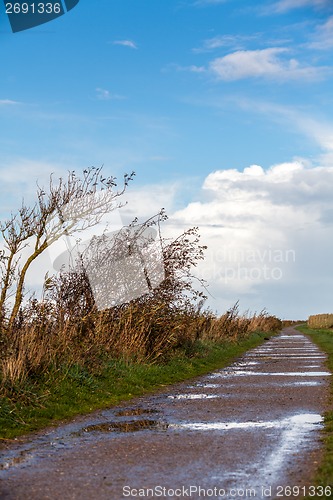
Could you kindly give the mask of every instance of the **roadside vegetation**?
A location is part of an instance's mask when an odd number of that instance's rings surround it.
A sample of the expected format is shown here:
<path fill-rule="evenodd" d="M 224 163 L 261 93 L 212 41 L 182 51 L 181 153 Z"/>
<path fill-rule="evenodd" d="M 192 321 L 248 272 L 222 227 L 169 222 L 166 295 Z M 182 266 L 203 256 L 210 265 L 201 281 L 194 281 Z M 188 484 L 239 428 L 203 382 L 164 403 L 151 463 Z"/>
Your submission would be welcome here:
<path fill-rule="evenodd" d="M 185 379 L 225 365 L 236 356 L 263 341 L 264 337 L 281 328 L 281 321 L 263 311 L 252 316 L 239 314 L 238 302 L 220 318 L 204 307 L 206 288 L 195 288 L 192 271 L 204 255 L 205 247 L 201 245 L 197 228 L 190 228 L 171 241 L 161 238 L 161 225 L 167 217 L 163 211 L 140 225 L 135 221 L 119 233 L 110 246 L 106 235 L 93 238 L 83 254 L 77 253 L 71 267 L 66 266 L 53 276 L 46 275 L 41 298 L 25 295 L 26 275 L 33 262 L 48 248 L 60 239 L 96 226 L 105 214 L 120 207 L 120 199 L 133 177 L 126 175 L 122 187 L 118 189 L 114 178 L 105 178 L 100 168 L 84 170 L 82 178 L 70 172 L 67 179 L 55 183 L 51 177 L 48 189 L 38 188 L 36 204 L 32 208 L 22 205 L 21 209 L 0 225 L 2 238 L 0 256 L 1 285 L 0 306 L 0 438 L 10 438 L 40 428 L 54 421 L 108 406 L 167 384 Z M 147 262 L 144 258 L 149 242 L 142 241 L 144 235 L 155 229 L 161 253 L 156 257 L 152 251 Z M 159 265 L 163 266 L 163 279 L 156 281 Z M 98 280 L 91 281 L 91 272 L 97 270 Z M 126 258 L 132 265 L 125 267 L 119 264 Z M 145 293 L 132 293 L 136 289 L 145 288 Z M 110 304 L 110 289 L 116 299 Z M 138 281 L 141 266 L 143 284 Z M 114 284 L 115 268 L 118 273 Z"/>
<path fill-rule="evenodd" d="M 316 481 L 319 486 L 333 486 L 333 411 L 331 410 L 326 412 L 324 417 L 325 429 L 323 436 L 324 448 L 324 453 L 322 461 L 317 474 Z M 328 355 L 327 364 L 327 368 L 333 373 L 333 329 L 327 329 L 323 327 L 312 328 L 308 325 L 302 325 L 297 328 L 302 332 L 310 336 L 314 343 L 320 347 Z M 326 323 L 327 319 L 326 316 L 330 316 L 333 317 L 333 315 L 318 315 L 310 317 L 311 323 L 321 324 Z M 330 402 L 332 407 L 333 397 L 333 381 L 331 377 L 331 398 Z"/>
<path fill-rule="evenodd" d="M 309 328 L 314 329 L 326 329 L 333 328 L 333 314 L 316 314 L 318 315 L 313 315 L 309 316 L 307 324 L 308 324 Z"/>

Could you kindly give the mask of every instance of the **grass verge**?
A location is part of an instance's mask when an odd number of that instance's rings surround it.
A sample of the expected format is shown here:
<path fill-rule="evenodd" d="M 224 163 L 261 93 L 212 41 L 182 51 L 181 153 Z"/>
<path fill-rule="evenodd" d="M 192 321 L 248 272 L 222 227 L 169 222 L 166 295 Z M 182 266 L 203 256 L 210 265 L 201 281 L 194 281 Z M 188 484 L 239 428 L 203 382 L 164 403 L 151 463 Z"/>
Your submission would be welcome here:
<path fill-rule="evenodd" d="M 153 364 L 133 363 L 120 360 L 106 360 L 98 370 L 89 370 L 79 365 L 75 365 L 46 373 L 41 377 L 31 380 L 23 386 L 19 386 L 7 396 L 0 398 L 0 440 L 11 439 L 67 419 L 79 414 L 85 414 L 98 409 L 109 407 L 118 403 L 153 391 L 166 385 L 185 380 L 225 366 L 249 349 L 261 344 L 271 334 L 263 333 L 254 333 L 245 339 L 234 342 L 217 343 L 198 341 L 190 355 L 183 352 L 174 355 L 166 364 Z"/>
<path fill-rule="evenodd" d="M 321 465 L 315 478 L 317 485 L 324 486 L 331 486 L 333 489 L 333 411 L 326 411 L 324 418 L 325 427 L 323 439 L 324 445 L 324 453 Z M 333 372 L 333 330 L 315 329 L 310 329 L 307 325 L 303 325 L 296 328 L 301 332 L 310 336 L 314 343 L 320 347 L 328 355 L 327 364 L 328 369 Z M 330 404 L 333 400 L 333 381 L 331 378 L 331 397 Z"/>

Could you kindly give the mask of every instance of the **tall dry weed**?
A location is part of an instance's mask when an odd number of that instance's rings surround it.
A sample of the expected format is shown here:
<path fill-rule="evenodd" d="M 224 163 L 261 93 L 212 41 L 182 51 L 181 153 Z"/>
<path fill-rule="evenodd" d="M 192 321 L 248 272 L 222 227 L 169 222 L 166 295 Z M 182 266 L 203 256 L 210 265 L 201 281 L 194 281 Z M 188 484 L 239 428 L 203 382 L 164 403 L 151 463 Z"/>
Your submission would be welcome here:
<path fill-rule="evenodd" d="M 318 315 L 313 315 L 309 316 L 308 321 L 308 325 L 310 328 L 319 329 L 323 328 L 324 329 L 328 329 L 333 328 L 333 314 L 316 314 Z"/>

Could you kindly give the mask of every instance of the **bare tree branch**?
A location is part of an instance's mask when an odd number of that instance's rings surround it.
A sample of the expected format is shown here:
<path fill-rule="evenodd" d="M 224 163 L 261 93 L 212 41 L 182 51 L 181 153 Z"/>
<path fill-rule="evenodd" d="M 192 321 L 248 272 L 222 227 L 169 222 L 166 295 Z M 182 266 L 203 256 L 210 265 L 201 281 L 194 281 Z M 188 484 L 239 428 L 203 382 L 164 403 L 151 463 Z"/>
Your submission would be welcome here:
<path fill-rule="evenodd" d="M 16 216 L 12 216 L 8 221 L 0 225 L 0 230 L 6 246 L 0 256 L 2 276 L 1 275 L 0 317 L 2 323 L 4 319 L 5 303 L 11 286 L 15 287 L 15 298 L 8 322 L 8 331 L 12 329 L 23 299 L 23 293 L 26 274 L 33 261 L 51 245 L 65 235 L 70 235 L 94 226 L 99 223 L 104 215 L 122 206 L 118 200 L 124 192 L 135 174 L 125 174 L 121 188 L 117 189 L 116 178 L 103 176 L 102 167 L 91 167 L 83 171 L 83 176 L 77 176 L 74 171 L 69 172 L 66 180 L 60 177 L 56 183 L 51 174 L 48 189 L 44 189 L 37 185 L 37 200 L 32 209 L 23 205 Z M 33 239 L 33 249 L 20 268 L 18 268 L 18 255 L 24 247 L 28 246 Z"/>

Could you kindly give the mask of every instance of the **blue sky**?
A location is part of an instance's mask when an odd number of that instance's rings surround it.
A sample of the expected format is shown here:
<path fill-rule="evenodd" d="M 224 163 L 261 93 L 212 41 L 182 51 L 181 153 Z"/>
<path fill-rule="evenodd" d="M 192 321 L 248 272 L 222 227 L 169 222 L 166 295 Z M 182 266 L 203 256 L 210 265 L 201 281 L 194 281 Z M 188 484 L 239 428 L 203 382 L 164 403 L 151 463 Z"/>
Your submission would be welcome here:
<path fill-rule="evenodd" d="M 316 312 L 332 312 L 332 238 L 333 202 L 330 195 L 333 185 L 333 65 L 333 6 L 330 0 L 127 0 L 81 0 L 73 10 L 50 23 L 13 35 L 2 4 L 0 11 L 0 45 L 2 68 L 0 79 L 0 197 L 0 211 L 3 216 L 20 205 L 21 198 L 32 199 L 36 181 L 45 182 L 52 171 L 62 176 L 67 170 L 81 170 L 90 165 L 105 165 L 105 172 L 119 176 L 134 169 L 137 175 L 129 193 L 129 212 L 145 218 L 164 206 L 171 217 L 165 233 L 177 234 L 185 227 L 198 225 L 204 242 L 208 245 L 207 261 L 200 269 L 201 276 L 209 278 L 211 294 L 209 305 L 220 312 L 239 299 L 242 309 L 259 310 L 264 307 L 278 316 L 300 318 Z"/>

